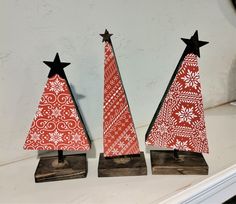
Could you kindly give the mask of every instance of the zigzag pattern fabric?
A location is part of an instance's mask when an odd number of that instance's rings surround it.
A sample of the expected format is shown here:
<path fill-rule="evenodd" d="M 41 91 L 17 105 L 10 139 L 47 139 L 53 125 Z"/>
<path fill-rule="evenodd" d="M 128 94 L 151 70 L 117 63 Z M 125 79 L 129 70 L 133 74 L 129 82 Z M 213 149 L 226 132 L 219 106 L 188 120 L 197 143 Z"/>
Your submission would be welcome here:
<path fill-rule="evenodd" d="M 206 130 L 204 118 L 203 102 L 201 90 L 199 71 L 197 60 L 197 56 L 194 54 L 187 54 L 184 59 L 180 68 L 177 73 L 175 78 L 163 103 L 159 113 L 147 137 L 146 144 L 149 145 L 181 150 L 186 151 L 198 152 L 203 153 L 208 153 L 208 143 L 206 135 Z"/>
<path fill-rule="evenodd" d="M 128 103 L 122 83 L 112 46 L 109 42 L 105 42 L 105 51 L 104 74 L 104 95 L 103 118 L 103 127 L 104 149 L 104 157 L 113 157 L 117 156 L 126 155 L 139 154 L 140 152 L 136 133 L 134 125 L 130 111 Z"/>

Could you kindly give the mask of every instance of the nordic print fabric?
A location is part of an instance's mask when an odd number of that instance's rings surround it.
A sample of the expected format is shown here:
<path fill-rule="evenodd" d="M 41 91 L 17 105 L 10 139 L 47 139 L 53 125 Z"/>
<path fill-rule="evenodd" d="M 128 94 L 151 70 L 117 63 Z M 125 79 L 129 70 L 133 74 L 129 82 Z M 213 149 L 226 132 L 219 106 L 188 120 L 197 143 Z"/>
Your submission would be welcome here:
<path fill-rule="evenodd" d="M 147 137 L 146 144 L 149 145 L 169 148 L 187 151 L 208 153 L 208 144 L 206 135 L 206 131 L 204 117 L 203 103 L 201 91 L 199 72 L 199 68 L 197 62 L 197 56 L 193 54 L 187 54 L 184 59 L 180 68 L 175 78 L 163 103 L 159 113 Z"/>
<path fill-rule="evenodd" d="M 66 80 L 62 78 L 57 74 L 53 77 L 48 79 L 44 89 L 44 92 L 41 98 L 38 109 L 36 113 L 24 146 L 24 149 L 35 150 L 73 150 L 86 151 L 90 149 L 90 144 L 86 134 L 84 128 L 83 124 L 78 116 L 78 114 L 74 103 Z"/>
<path fill-rule="evenodd" d="M 139 154 L 140 152 L 136 133 L 132 118 L 123 86 L 121 80 L 116 61 L 112 46 L 109 42 L 105 42 L 105 51 L 104 74 L 104 95 L 103 118 L 103 127 L 104 149 L 104 157 L 111 157 L 125 155 Z"/>

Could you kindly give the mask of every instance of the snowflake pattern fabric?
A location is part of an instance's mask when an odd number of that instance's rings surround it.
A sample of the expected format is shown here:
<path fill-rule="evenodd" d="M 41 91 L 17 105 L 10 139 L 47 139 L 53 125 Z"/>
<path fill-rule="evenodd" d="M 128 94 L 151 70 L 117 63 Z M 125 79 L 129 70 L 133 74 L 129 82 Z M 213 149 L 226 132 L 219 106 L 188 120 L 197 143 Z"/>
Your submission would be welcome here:
<path fill-rule="evenodd" d="M 206 131 L 204 117 L 203 103 L 201 91 L 199 72 L 199 68 L 197 62 L 197 56 L 193 54 L 186 55 L 178 72 L 175 78 L 163 103 L 159 113 L 147 137 L 146 144 L 149 145 L 177 149 L 185 151 L 199 152 L 208 153 L 208 144 L 206 135 Z"/>
<path fill-rule="evenodd" d="M 24 149 L 35 150 L 73 150 L 86 151 L 90 149 L 90 144 L 84 128 L 83 124 L 80 120 L 68 86 L 67 81 L 56 74 L 54 77 L 48 79 L 36 113 L 24 146 Z"/>
<path fill-rule="evenodd" d="M 125 155 L 139 154 L 140 152 L 137 137 L 134 126 L 131 114 L 129 108 L 125 93 L 121 80 L 113 50 L 112 46 L 107 42 L 105 42 L 105 49 L 104 84 L 104 95 L 103 118 L 104 157 L 112 157 L 116 156 Z"/>

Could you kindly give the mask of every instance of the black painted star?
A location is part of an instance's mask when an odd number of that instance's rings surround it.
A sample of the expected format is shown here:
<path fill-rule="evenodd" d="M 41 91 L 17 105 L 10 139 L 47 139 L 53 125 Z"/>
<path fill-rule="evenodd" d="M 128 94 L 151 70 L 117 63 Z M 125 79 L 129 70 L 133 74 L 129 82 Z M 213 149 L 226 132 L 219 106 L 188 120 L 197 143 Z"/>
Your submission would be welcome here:
<path fill-rule="evenodd" d="M 46 65 L 50 67 L 51 69 L 49 73 L 48 78 L 50 78 L 54 76 L 56 74 L 58 74 L 61 78 L 65 79 L 66 77 L 63 69 L 71 63 L 61 62 L 59 56 L 59 55 L 57 52 L 53 62 L 47 61 L 43 61 Z"/>
<path fill-rule="evenodd" d="M 103 38 L 102 42 L 105 42 L 103 41 L 111 43 L 111 39 L 109 38 L 114 34 L 110 34 L 107 29 L 106 29 L 104 33 L 105 34 L 100 34 Z"/>
<path fill-rule="evenodd" d="M 199 48 L 209 43 L 204 41 L 199 41 L 198 36 L 198 31 L 195 31 L 194 35 L 189 39 L 181 38 L 186 44 L 187 45 L 186 50 L 187 53 L 191 53 L 196 54 L 199 58 L 200 56 L 200 52 Z"/>

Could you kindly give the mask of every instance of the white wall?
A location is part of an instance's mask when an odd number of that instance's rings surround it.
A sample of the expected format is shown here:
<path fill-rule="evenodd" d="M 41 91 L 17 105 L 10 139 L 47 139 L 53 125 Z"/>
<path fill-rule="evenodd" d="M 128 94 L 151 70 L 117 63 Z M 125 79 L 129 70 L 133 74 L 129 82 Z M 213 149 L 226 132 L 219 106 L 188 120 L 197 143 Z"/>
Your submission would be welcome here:
<path fill-rule="evenodd" d="M 130 0 L 117 1 L 113 0 L 88 1 L 70 0 L 0 0 L 0 24 L 1 28 L 0 41 L 0 91 L 1 95 L 0 106 L 0 164 L 23 158 L 35 153 L 23 151 L 22 147 L 43 90 L 49 70 L 41 61 L 46 60 L 53 60 L 56 52 L 59 52 L 62 61 L 71 62 L 70 66 L 65 69 L 69 81 L 74 87 L 79 96 L 79 103 L 90 131 L 92 139 L 102 137 L 102 111 L 103 89 L 103 46 L 99 33 L 103 33 L 106 27 L 114 35 L 112 39 L 121 73 L 128 97 L 136 127 L 148 124 L 152 117 L 176 65 L 186 45 L 179 38 L 190 38 L 197 28 L 200 40 L 210 41 L 210 44 L 202 48 L 199 62 L 201 69 L 201 77 L 205 107 L 210 107 L 236 99 L 236 13 L 231 6 L 230 1 L 223 0 L 219 1 L 211 0 L 150 0 L 144 1 Z M 140 142 L 144 142 L 144 135 L 139 135 Z"/>

